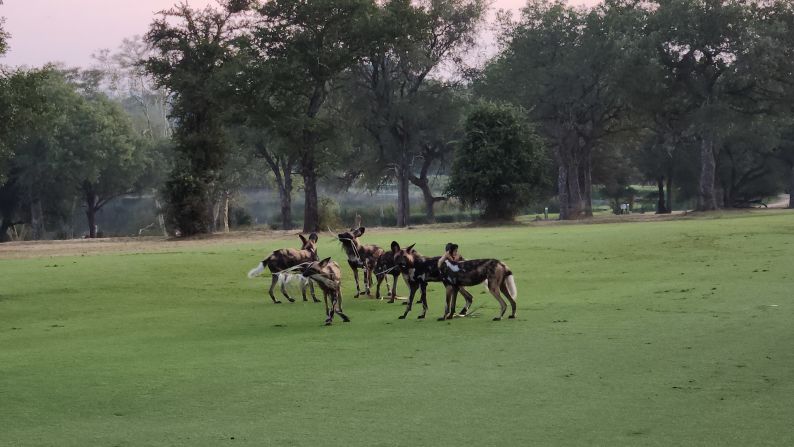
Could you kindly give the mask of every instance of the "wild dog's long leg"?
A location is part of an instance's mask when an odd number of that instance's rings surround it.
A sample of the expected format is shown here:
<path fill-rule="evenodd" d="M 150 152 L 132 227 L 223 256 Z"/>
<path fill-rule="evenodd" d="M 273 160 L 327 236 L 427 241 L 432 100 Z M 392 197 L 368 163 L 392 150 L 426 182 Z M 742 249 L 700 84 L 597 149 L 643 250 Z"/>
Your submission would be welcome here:
<path fill-rule="evenodd" d="M 442 316 L 436 320 L 438 321 L 443 321 L 447 319 L 447 317 L 454 309 L 451 311 L 451 306 L 453 294 L 455 293 L 455 287 L 450 284 L 445 284 L 445 299 L 444 312 Z"/>
<path fill-rule="evenodd" d="M 385 274 L 380 274 L 376 273 L 376 294 L 375 298 L 379 300 L 382 299 L 380 291 L 381 289 L 381 285 L 385 277 Z M 387 291 L 388 289 L 388 279 L 387 282 Z"/>
<path fill-rule="evenodd" d="M 324 289 L 323 292 L 323 299 L 325 306 L 325 312 L 326 318 L 325 323 L 326 325 L 330 324 L 331 318 L 330 318 L 328 302 L 328 294 Z"/>
<path fill-rule="evenodd" d="M 499 290 L 498 282 L 494 277 L 489 280 L 489 291 L 495 298 L 498 302 L 500 306 L 500 314 L 498 317 L 494 317 L 493 321 L 498 321 L 502 319 L 507 308 L 507 306 L 505 302 L 500 295 Z"/>
<path fill-rule="evenodd" d="M 428 309 L 426 291 L 427 286 L 427 282 L 423 281 L 422 281 L 420 285 L 421 291 L 421 302 L 423 307 L 423 311 L 422 314 L 417 318 L 419 319 L 423 319 L 427 316 L 426 315 Z"/>
<path fill-rule="evenodd" d="M 511 315 L 507 318 L 512 319 L 515 319 L 516 309 L 517 305 L 515 299 L 511 296 L 506 284 L 503 282 L 500 287 L 501 294 L 504 294 L 511 306 Z"/>
<path fill-rule="evenodd" d="M 393 278 L 392 283 L 390 298 L 389 303 L 393 303 L 396 298 L 396 288 L 399 274 L 392 275 Z"/>
<path fill-rule="evenodd" d="M 359 282 L 358 268 L 357 267 L 353 267 L 351 266 L 352 269 L 354 274 L 354 278 L 356 286 L 356 297 L 360 295 L 361 295 L 360 287 Z"/>
<path fill-rule="evenodd" d="M 453 287 L 452 293 L 451 295 L 448 309 L 448 313 L 445 318 L 450 320 L 454 318 L 457 296 L 460 289 L 459 287 Z"/>
<path fill-rule="evenodd" d="M 342 299 L 341 290 L 336 292 L 337 296 L 337 300 L 336 304 L 337 308 L 337 314 L 342 318 L 343 322 L 350 322 L 350 320 L 348 316 L 343 313 L 342 304 Z"/>
<path fill-rule="evenodd" d="M 280 289 L 282 293 L 288 301 L 292 302 L 296 301 L 295 300 L 291 298 L 288 294 L 286 290 L 286 278 L 285 276 L 285 280 L 281 282 L 281 286 Z"/>
<path fill-rule="evenodd" d="M 303 281 L 304 278 L 300 278 L 303 279 L 300 283 L 302 298 L 304 302 L 307 302 L 306 289 L 311 283 L 311 280 L 307 281 Z"/>
<path fill-rule="evenodd" d="M 412 283 L 409 283 L 410 290 L 407 307 L 403 315 L 398 318 L 401 319 L 405 319 L 408 313 L 411 311 L 413 302 L 417 288 L 418 288 L 418 284 L 414 282 L 410 282 Z"/>
<path fill-rule="evenodd" d="M 274 304 L 279 304 L 282 302 L 275 298 L 274 292 L 273 292 L 278 281 L 278 274 L 273 272 L 272 276 L 272 280 L 271 285 L 269 290 L 269 294 Z"/>
<path fill-rule="evenodd" d="M 315 289 L 313 283 L 313 281 L 309 281 L 309 286 L 311 295 L 314 302 L 316 303 L 320 302 L 316 297 L 315 293 Z"/>
<path fill-rule="evenodd" d="M 459 315 L 463 316 L 467 315 L 472 305 L 473 301 L 473 297 L 463 286 L 458 289 L 463 296 L 465 300 L 465 304 L 459 313 Z"/>

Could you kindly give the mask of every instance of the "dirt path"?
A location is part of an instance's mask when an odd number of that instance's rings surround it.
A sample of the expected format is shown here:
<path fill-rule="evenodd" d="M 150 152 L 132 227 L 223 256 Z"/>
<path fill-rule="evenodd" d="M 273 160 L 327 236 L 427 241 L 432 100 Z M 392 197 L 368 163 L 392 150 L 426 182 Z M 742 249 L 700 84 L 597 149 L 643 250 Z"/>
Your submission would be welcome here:
<path fill-rule="evenodd" d="M 36 241 L 14 242 L 0 244 L 0 259 L 15 259 L 60 256 L 89 255 L 107 253 L 123 253 L 164 252 L 196 247 L 209 247 L 217 245 L 244 244 L 263 247 L 267 245 L 273 247 L 273 241 L 284 242 L 277 245 L 287 247 L 296 246 L 298 241 L 295 236 L 299 230 L 285 231 L 261 230 L 263 231 L 237 231 L 226 234 L 218 234 L 188 239 L 171 239 L 160 237 L 137 237 L 65 240 L 59 241 Z M 538 227 L 568 225 L 657 222 L 680 220 L 711 218 L 753 213 L 769 213 L 786 212 L 782 209 L 788 205 L 788 194 L 768 206 L 775 210 L 759 209 L 723 210 L 712 213 L 679 212 L 663 215 L 656 215 L 652 213 L 623 215 L 599 215 L 590 219 L 575 221 L 540 220 L 536 221 L 529 217 L 509 225 L 515 227 Z M 435 229 L 457 229 L 492 227 L 497 225 L 486 225 L 466 223 L 446 224 L 426 225 L 402 229 L 396 228 L 368 228 L 368 233 L 384 232 L 393 233 L 404 231 L 431 231 Z M 326 231 L 320 233 L 320 239 L 327 239 L 333 236 Z"/>

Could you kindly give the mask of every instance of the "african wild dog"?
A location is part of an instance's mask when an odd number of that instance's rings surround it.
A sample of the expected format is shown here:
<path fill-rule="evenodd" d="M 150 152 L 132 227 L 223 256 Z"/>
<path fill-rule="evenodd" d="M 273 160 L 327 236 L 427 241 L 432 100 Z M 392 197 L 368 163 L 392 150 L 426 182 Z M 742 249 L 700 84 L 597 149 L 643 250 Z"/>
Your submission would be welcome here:
<path fill-rule="evenodd" d="M 248 273 L 248 277 L 251 278 L 263 272 L 267 266 L 270 270 L 272 277 L 272 282 L 268 292 L 275 305 L 282 303 L 275 298 L 273 291 L 279 280 L 279 273 L 285 271 L 290 271 L 299 266 L 318 260 L 316 245 L 319 237 L 314 233 L 311 233 L 308 239 L 299 233 L 298 236 L 302 242 L 302 248 L 299 250 L 290 248 L 277 250 L 259 263 L 259 265 Z M 295 301 L 287 293 L 283 280 L 281 286 L 281 292 L 290 303 Z M 310 285 L 312 298 L 315 302 L 319 302 L 315 295 L 313 286 Z M 303 300 L 307 301 L 304 288 L 303 293 Z"/>
<path fill-rule="evenodd" d="M 316 261 L 309 264 L 304 267 L 302 272 L 303 276 L 317 282 L 323 292 L 326 312 L 326 316 L 325 325 L 332 325 L 334 313 L 338 314 L 345 323 L 351 320 L 343 313 L 342 306 L 341 281 L 341 270 L 339 266 L 336 262 L 331 261 L 331 258 L 327 258 L 320 261 Z M 331 300 L 331 305 L 330 310 L 328 304 L 328 298 L 330 294 Z"/>
<path fill-rule="evenodd" d="M 348 258 L 348 263 L 353 271 L 356 285 L 356 296 L 364 294 L 371 295 L 372 276 L 377 260 L 385 251 L 376 245 L 363 245 L 357 240 L 366 232 L 363 226 L 337 235 L 338 239 L 342 244 L 344 250 Z M 363 277 L 365 285 L 365 291 L 362 293 L 360 289 L 358 271 L 359 268 L 363 269 Z"/>
<path fill-rule="evenodd" d="M 376 291 L 376 299 L 381 299 L 380 289 L 382 281 L 386 280 L 386 289 L 389 296 L 389 303 L 393 303 L 396 298 L 396 291 L 397 279 L 400 274 L 400 271 L 394 261 L 394 257 L 399 250 L 399 244 L 393 241 L 391 245 L 391 251 L 383 253 L 377 260 L 374 270 L 377 282 Z M 389 290 L 389 283 L 387 274 L 392 276 L 392 283 L 391 290 Z"/>
<path fill-rule="evenodd" d="M 442 257 L 435 257 L 429 258 L 423 256 L 414 250 L 414 244 L 401 250 L 398 243 L 393 242 L 393 247 L 396 243 L 395 262 L 403 276 L 410 289 L 407 307 L 403 315 L 398 318 L 404 319 L 411 310 L 413 302 L 417 289 L 421 289 L 421 296 L 420 301 L 423 306 L 423 313 L 417 318 L 421 319 L 425 318 L 427 311 L 426 290 L 428 282 L 438 282 L 442 281 L 442 276 L 437 264 Z M 460 312 L 461 317 L 466 315 L 471 306 L 473 298 L 469 292 L 462 288 L 460 290 L 466 300 L 466 304 Z"/>
<path fill-rule="evenodd" d="M 493 321 L 501 320 L 505 313 L 507 307 L 500 294 L 504 294 L 511 306 L 510 319 L 515 319 L 517 291 L 514 276 L 507 265 L 496 259 L 480 259 L 464 261 L 460 260 L 458 254 L 458 245 L 448 242 L 444 255 L 438 259 L 438 267 L 442 274 L 444 283 L 447 288 L 447 304 L 445 308 L 445 315 L 438 320 L 452 319 L 453 315 L 449 309 L 454 309 L 458 291 L 462 291 L 464 286 L 472 286 L 484 283 L 499 304 L 501 312 Z"/>

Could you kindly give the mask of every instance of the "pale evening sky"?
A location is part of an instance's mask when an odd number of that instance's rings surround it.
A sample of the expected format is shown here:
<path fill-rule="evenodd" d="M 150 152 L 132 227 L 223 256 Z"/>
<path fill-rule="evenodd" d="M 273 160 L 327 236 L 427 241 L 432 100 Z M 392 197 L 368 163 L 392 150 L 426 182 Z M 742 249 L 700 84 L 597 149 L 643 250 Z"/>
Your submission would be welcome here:
<path fill-rule="evenodd" d="M 61 62 L 71 66 L 88 66 L 92 64 L 91 54 L 102 48 L 116 49 L 123 38 L 145 33 L 156 12 L 174 5 L 178 0 L 3 0 L 0 10 L 0 17 L 6 17 L 5 29 L 11 33 L 10 50 L 4 57 L 0 57 L 0 64 L 11 66 L 39 66 L 49 62 Z M 498 8 L 517 10 L 525 4 L 525 0 L 494 0 L 493 10 Z M 188 0 L 192 6 L 198 7 L 213 3 L 215 0 Z M 572 4 L 593 3 L 596 0 L 571 0 Z"/>

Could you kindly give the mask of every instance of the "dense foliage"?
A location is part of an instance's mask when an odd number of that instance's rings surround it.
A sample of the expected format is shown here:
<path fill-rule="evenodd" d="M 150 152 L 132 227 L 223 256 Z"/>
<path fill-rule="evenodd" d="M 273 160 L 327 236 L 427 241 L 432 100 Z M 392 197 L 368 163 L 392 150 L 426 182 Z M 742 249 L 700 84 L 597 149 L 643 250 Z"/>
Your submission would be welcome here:
<path fill-rule="evenodd" d="M 452 196 L 459 198 L 465 206 L 482 206 L 484 217 L 488 219 L 512 219 L 542 191 L 545 182 L 546 158 L 542 143 L 527 124 L 524 113 L 514 107 L 502 104 L 484 103 L 475 108 L 468 117 L 465 126 L 465 136 L 453 163 L 447 192 Z"/>
<path fill-rule="evenodd" d="M 411 224 L 411 194 L 422 197 L 423 222 L 433 222 L 440 202 L 445 209 L 460 204 L 482 212 L 485 218 L 506 218 L 525 211 L 534 197 L 565 219 L 587 218 L 606 205 L 619 212 L 621 204 L 652 200 L 658 214 L 680 209 L 754 206 L 794 187 L 794 4 L 785 0 L 606 0 L 592 7 L 571 6 L 563 0 L 529 0 L 518 16 L 497 15 L 499 52 L 478 68 L 466 64 L 486 30 L 487 4 L 481 0 L 374 0 L 279 1 L 223 0 L 215 6 L 195 10 L 183 2 L 159 14 L 144 37 L 126 39 L 118 52 L 100 51 L 96 67 L 82 71 L 51 67 L 26 71 L 5 70 L 0 77 L 0 174 L 4 238 L 21 224 L 33 239 L 62 230 L 79 202 L 90 222 L 107 201 L 132 192 L 149 196 L 160 227 L 185 235 L 228 229 L 244 188 L 268 186 L 278 193 L 281 228 L 292 228 L 302 217 L 304 231 L 322 230 L 321 197 L 350 190 L 385 191 L 396 198 L 393 208 L 366 211 L 404 226 Z M 513 179 L 515 165 L 494 165 L 517 155 L 531 160 L 524 175 Z M 541 146 L 545 160 L 546 185 L 538 174 Z M 303 192 L 302 211 L 293 207 L 294 192 Z M 496 126 L 490 115 L 502 113 L 505 127 Z M 5 50 L 8 36 L 0 27 L 0 52 Z M 490 139 L 477 141 L 472 132 L 477 128 Z"/>

